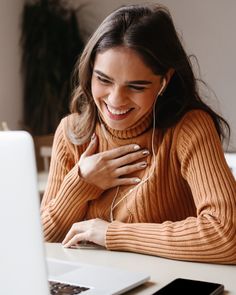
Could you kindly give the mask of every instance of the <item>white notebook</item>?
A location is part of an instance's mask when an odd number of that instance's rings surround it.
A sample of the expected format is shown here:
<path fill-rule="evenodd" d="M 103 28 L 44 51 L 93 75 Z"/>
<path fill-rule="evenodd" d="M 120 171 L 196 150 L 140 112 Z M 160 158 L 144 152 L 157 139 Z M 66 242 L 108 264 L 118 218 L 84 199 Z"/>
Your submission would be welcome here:
<path fill-rule="evenodd" d="M 47 261 L 45 257 L 43 238 L 40 219 L 39 208 L 39 198 L 37 184 L 37 175 L 33 140 L 29 133 L 22 131 L 0 131 L 0 231 L 1 235 L 0 252 L 0 272 L 1 294 L 8 295 L 18 294 L 27 295 L 43 295 L 54 294 L 50 289 L 49 284 L 49 280 L 81 286 L 85 289 L 81 294 L 85 295 L 88 294 L 104 295 L 109 294 L 121 294 L 149 280 L 149 275 L 141 273 L 137 273 L 119 269 L 75 262 L 52 260 Z"/>

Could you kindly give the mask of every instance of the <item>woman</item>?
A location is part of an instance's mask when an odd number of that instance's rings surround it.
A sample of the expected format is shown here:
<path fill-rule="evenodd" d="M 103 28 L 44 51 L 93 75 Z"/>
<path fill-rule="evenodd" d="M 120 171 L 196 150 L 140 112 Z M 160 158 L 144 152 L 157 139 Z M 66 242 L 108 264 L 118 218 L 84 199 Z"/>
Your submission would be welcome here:
<path fill-rule="evenodd" d="M 55 134 L 48 183 L 41 207 L 45 239 L 49 241 L 61 241 L 66 248 L 84 241 L 94 242 L 111 250 L 122 250 L 160 256 L 174 259 L 232 264 L 236 263 L 236 184 L 224 158 L 220 140 L 224 138 L 224 128 L 229 125 L 202 101 L 197 90 L 196 81 L 188 58 L 178 37 L 168 10 L 157 5 L 135 6 L 121 7 L 106 18 L 88 42 L 79 61 L 78 70 L 79 85 L 75 90 L 71 106 L 72 114 L 62 120 Z"/>

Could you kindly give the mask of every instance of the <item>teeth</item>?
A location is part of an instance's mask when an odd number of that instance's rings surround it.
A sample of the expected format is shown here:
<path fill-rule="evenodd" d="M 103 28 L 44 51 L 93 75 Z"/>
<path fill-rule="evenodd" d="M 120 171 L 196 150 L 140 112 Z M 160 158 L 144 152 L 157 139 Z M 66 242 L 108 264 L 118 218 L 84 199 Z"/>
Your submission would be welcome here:
<path fill-rule="evenodd" d="M 121 115 L 126 113 L 131 109 L 122 110 L 118 110 L 114 109 L 107 105 L 107 107 L 109 111 L 110 112 L 115 115 Z"/>

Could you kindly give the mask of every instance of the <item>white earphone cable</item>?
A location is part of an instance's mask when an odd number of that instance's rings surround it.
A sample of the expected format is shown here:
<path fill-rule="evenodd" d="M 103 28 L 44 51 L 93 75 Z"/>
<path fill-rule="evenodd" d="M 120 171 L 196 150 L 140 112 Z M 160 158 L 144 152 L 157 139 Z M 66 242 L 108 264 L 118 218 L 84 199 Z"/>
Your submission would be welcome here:
<path fill-rule="evenodd" d="M 131 189 L 115 204 L 115 202 L 118 196 L 120 187 L 118 185 L 117 187 L 115 195 L 113 198 L 110 209 L 110 222 L 114 222 L 113 214 L 113 210 L 125 199 L 126 199 L 129 194 L 142 185 L 148 181 L 153 174 L 155 170 L 156 166 L 156 156 L 154 144 L 155 133 L 156 123 L 156 109 L 155 111 L 156 106 L 156 102 L 159 95 L 161 95 L 161 94 L 163 90 L 166 85 L 166 81 L 165 78 L 161 89 L 158 93 L 155 99 L 153 106 L 153 123 L 152 130 L 151 145 L 152 155 L 154 162 L 154 166 L 153 164 L 152 169 L 146 178 L 142 180 L 135 187 Z M 98 112 L 98 117 L 101 125 L 102 131 L 106 139 L 107 141 L 108 139 L 106 134 L 106 130 L 104 125 Z M 133 214 L 126 204 L 127 209 L 132 217 Z"/>

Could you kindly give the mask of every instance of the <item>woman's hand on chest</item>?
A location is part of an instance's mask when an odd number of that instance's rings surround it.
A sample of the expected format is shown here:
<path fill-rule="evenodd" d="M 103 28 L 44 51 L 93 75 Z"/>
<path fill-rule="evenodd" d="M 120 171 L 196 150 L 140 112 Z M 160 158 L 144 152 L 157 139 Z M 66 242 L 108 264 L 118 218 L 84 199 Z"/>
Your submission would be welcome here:
<path fill-rule="evenodd" d="M 139 145 L 133 144 L 126 145 L 122 146 L 106 151 L 96 153 L 98 146 L 98 137 L 94 134 L 92 138 L 90 143 L 85 151 L 81 156 L 79 162 L 79 172 L 81 177 L 87 182 L 93 184 L 102 189 L 106 190 L 113 187 L 125 185 L 131 185 L 140 182 L 140 179 L 136 177 L 128 177 L 128 175 L 132 173 L 146 168 L 147 164 L 146 159 L 150 152 L 146 149 L 142 149 Z"/>

